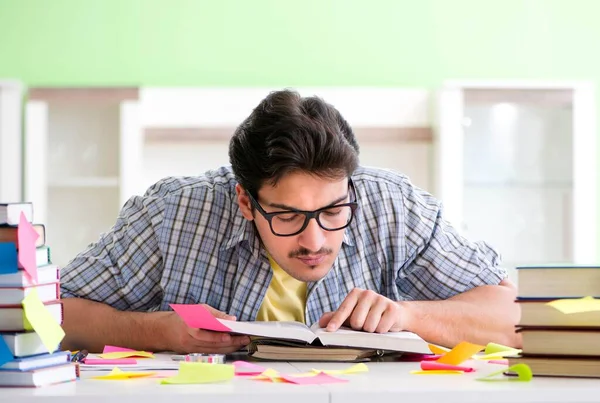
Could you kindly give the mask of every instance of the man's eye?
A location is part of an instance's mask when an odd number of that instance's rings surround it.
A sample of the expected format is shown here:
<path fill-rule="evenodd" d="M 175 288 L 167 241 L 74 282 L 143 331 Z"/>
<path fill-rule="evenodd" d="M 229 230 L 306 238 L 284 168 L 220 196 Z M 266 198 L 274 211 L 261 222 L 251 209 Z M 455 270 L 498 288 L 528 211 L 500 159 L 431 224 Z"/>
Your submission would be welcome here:
<path fill-rule="evenodd" d="M 276 216 L 277 219 L 283 222 L 291 222 L 297 220 L 299 216 L 298 214 L 282 214 Z"/>
<path fill-rule="evenodd" d="M 321 212 L 327 216 L 332 217 L 336 216 L 340 214 L 342 210 L 341 208 L 337 208 L 339 209 L 327 210 Z"/>

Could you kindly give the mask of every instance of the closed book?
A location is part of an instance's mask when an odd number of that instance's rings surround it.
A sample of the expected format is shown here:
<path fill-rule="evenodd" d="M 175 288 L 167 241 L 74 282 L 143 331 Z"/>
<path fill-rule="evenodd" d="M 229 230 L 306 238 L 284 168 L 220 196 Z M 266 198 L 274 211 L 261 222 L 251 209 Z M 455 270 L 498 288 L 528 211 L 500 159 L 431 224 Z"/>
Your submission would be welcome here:
<path fill-rule="evenodd" d="M 342 347 L 332 347 L 301 345 L 291 342 L 263 339 L 253 340 L 248 347 L 248 355 L 256 359 L 272 361 L 312 361 L 335 362 L 355 362 L 368 361 L 369 359 L 383 355 L 383 351 L 379 350 Z"/>
<path fill-rule="evenodd" d="M 50 354 L 44 354 L 21 358 L 17 358 L 2 365 L 0 365 L 0 371 L 9 370 L 29 371 L 37 369 L 60 365 L 70 363 L 71 355 L 69 351 L 62 351 Z"/>
<path fill-rule="evenodd" d="M 509 366 L 520 364 L 525 364 L 529 366 L 534 376 L 548 376 L 571 377 L 581 377 L 600 378 L 600 359 L 591 357 L 563 357 L 541 356 L 528 356 L 524 355 L 519 357 L 508 357 Z"/>
<path fill-rule="evenodd" d="M 36 332 L 31 331 L 29 332 L 0 333 L 0 336 L 8 347 L 14 357 L 25 357 L 43 354 L 48 352 L 45 346 L 39 336 Z M 57 345 L 55 349 L 51 352 L 58 350 L 59 346 Z"/>
<path fill-rule="evenodd" d="M 0 308 L 4 305 L 16 305 L 21 303 L 28 294 L 32 292 L 32 290 L 37 290 L 39 298 L 42 302 L 49 302 L 58 300 L 60 297 L 60 287 L 58 282 L 48 284 L 27 286 L 25 287 L 0 287 Z"/>
<path fill-rule="evenodd" d="M 0 287 L 24 287 L 34 285 L 29 277 L 24 270 L 18 270 L 18 272 L 9 274 L 0 275 Z M 58 282 L 60 278 L 60 268 L 56 265 L 48 265 L 37 268 L 38 285 Z"/>
<path fill-rule="evenodd" d="M 29 201 L 24 203 L 0 203 L 0 225 L 18 225 L 20 221 L 20 216 L 22 212 L 24 214 L 27 221 L 32 222 L 33 220 L 33 205 Z"/>
<path fill-rule="evenodd" d="M 48 246 L 44 245 L 43 246 L 37 247 L 36 250 L 36 266 L 38 267 L 47 265 L 51 264 L 50 249 Z"/>
<path fill-rule="evenodd" d="M 522 349 L 524 355 L 547 355 L 570 356 L 595 356 L 600 357 L 600 329 L 588 328 L 570 328 L 522 327 L 517 329 L 517 332 L 522 334 Z"/>
<path fill-rule="evenodd" d="M 594 311 L 565 314 L 553 307 L 546 304 L 552 299 L 518 299 L 521 310 L 520 326 L 534 326 L 585 327 L 596 327 L 600 329 L 600 311 Z"/>
<path fill-rule="evenodd" d="M 28 320 L 26 319 L 23 307 L 19 305 L 20 306 L 6 306 L 0 307 L 0 332 L 9 332 L 32 331 L 33 329 Z M 63 316 L 62 305 L 59 300 L 54 302 L 46 303 L 45 305 L 50 313 L 56 321 L 57 323 L 62 324 Z"/>
<path fill-rule="evenodd" d="M 12 370 L 0 371 L 0 386 L 17 387 L 38 387 L 73 381 L 75 381 L 79 375 L 78 368 L 76 364 L 69 363 L 69 364 L 26 371 Z"/>
<path fill-rule="evenodd" d="M 543 298 L 545 299 L 576 298 L 588 296 L 600 297 L 600 266 L 562 265 L 550 265 L 548 266 L 525 266 L 517 267 L 517 271 L 519 290 L 519 298 Z"/>
<path fill-rule="evenodd" d="M 5 226 L 0 226 L 0 242 L 12 242 L 16 244 L 18 249 L 18 226 Z M 34 230 L 38 233 L 39 237 L 37 238 L 35 246 L 38 247 L 44 246 L 46 242 L 45 227 L 43 224 L 33 224 Z"/>

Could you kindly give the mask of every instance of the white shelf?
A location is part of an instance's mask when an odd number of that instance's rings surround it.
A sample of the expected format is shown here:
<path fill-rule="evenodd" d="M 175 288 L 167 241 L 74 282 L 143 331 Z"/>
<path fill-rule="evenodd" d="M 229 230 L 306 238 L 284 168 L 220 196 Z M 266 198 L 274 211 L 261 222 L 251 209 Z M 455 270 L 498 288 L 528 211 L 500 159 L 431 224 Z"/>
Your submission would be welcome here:
<path fill-rule="evenodd" d="M 119 187 L 119 177 L 73 177 L 75 178 L 70 178 L 52 179 L 49 183 L 49 187 L 74 188 L 102 188 Z"/>

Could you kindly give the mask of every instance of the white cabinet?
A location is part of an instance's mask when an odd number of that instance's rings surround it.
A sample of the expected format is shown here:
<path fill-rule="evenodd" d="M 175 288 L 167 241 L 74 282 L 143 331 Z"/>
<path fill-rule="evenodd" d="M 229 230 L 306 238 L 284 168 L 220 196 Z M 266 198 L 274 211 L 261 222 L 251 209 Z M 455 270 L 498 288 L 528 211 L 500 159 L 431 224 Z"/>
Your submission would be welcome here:
<path fill-rule="evenodd" d="M 22 113 L 23 86 L 18 81 L 4 81 L 0 80 L 0 203 L 5 202 L 17 202 L 22 200 Z"/>
<path fill-rule="evenodd" d="M 510 268 L 516 265 L 565 262 L 592 263 L 596 260 L 596 139 L 595 108 L 593 87 L 584 83 L 467 83 L 449 83 L 441 92 L 438 107 L 439 158 L 438 175 L 438 191 L 447 207 L 447 218 L 465 233 L 466 237 L 486 240 L 501 251 L 505 265 Z"/>
<path fill-rule="evenodd" d="M 123 200 L 121 193 L 121 159 L 128 153 L 122 149 L 122 110 L 127 101 L 137 99 L 137 89 L 42 89 L 31 89 L 26 105 L 25 156 L 25 198 L 35 203 L 36 221 L 46 223 L 48 245 L 52 247 L 53 262 L 62 266 L 114 224 Z"/>

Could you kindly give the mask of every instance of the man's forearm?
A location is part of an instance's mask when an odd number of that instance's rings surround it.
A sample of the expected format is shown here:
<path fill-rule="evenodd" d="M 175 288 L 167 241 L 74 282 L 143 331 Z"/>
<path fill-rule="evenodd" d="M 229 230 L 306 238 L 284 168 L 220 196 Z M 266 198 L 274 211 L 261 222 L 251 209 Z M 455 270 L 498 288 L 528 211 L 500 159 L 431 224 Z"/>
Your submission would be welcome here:
<path fill-rule="evenodd" d="M 101 303 L 78 298 L 63 298 L 64 318 L 63 328 L 66 334 L 61 346 L 64 349 L 74 350 L 79 349 L 86 349 L 91 352 L 101 352 L 105 345 L 127 346 L 135 349 L 153 351 L 158 351 L 166 349 L 161 321 L 169 312 L 154 312 L 150 313 L 134 312 L 123 312 Z"/>
<path fill-rule="evenodd" d="M 405 319 L 404 328 L 417 334 L 431 343 L 451 347 L 462 341 L 467 341 L 483 345 L 492 342 L 518 347 L 522 346 L 520 336 L 515 333 L 515 327 L 518 323 L 520 318 L 520 308 L 514 301 L 516 297 L 516 288 L 506 281 L 503 285 L 478 287 L 444 301 L 400 301 L 400 305 L 405 308 Z"/>

